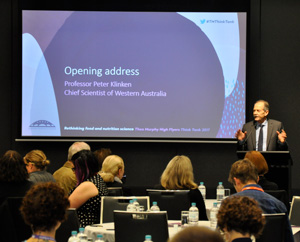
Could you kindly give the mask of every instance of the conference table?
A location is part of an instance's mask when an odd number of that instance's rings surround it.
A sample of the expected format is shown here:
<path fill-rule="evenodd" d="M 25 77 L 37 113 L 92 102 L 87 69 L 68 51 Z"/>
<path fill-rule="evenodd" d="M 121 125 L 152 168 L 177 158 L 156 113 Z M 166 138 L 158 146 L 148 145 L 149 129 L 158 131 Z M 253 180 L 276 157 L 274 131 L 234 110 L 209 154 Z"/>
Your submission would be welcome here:
<path fill-rule="evenodd" d="M 97 236 L 97 234 L 102 234 L 105 242 L 114 242 L 115 240 L 114 223 L 112 222 L 110 223 L 97 224 L 90 226 L 86 226 L 85 229 L 85 234 L 87 234 L 88 238 L 95 240 Z M 169 220 L 168 222 L 169 228 L 169 235 L 170 239 L 173 236 L 182 229 L 181 226 L 181 221 L 177 220 Z M 210 227 L 210 222 L 208 221 L 199 221 L 197 226 L 201 226 Z"/>

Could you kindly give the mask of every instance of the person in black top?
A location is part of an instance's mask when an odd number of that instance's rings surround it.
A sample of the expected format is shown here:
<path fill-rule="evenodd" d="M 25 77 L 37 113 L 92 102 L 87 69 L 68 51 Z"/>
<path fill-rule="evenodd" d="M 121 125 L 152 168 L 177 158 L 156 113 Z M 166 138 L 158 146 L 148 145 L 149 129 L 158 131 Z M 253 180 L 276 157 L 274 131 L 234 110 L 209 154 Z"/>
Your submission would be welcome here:
<path fill-rule="evenodd" d="M 267 180 L 265 176 L 264 175 L 268 173 L 269 170 L 268 165 L 263 155 L 258 151 L 249 151 L 245 154 L 245 158 L 248 158 L 255 166 L 257 170 L 259 177 L 258 185 L 259 184 L 264 190 L 278 190 L 278 185 L 275 183 Z"/>
<path fill-rule="evenodd" d="M 206 211 L 205 203 L 196 183 L 194 181 L 194 177 L 192 164 L 190 159 L 186 156 L 182 155 L 178 155 L 173 158 L 168 164 L 161 176 L 160 185 L 163 189 L 172 190 L 190 190 L 189 195 L 191 203 L 195 202 L 197 207 L 199 211 L 199 220 L 208 220 L 207 216 Z"/>

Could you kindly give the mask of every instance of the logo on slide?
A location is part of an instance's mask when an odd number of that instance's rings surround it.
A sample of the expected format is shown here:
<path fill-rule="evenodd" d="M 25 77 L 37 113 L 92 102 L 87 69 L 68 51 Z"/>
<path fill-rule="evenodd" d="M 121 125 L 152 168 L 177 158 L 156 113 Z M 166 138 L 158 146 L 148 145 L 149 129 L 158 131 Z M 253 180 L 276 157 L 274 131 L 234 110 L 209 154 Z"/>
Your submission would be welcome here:
<path fill-rule="evenodd" d="M 29 126 L 30 127 L 45 127 L 49 128 L 54 127 L 56 126 L 54 125 L 50 122 L 46 120 L 39 120 L 37 121 L 36 121 Z"/>
<path fill-rule="evenodd" d="M 200 19 L 200 23 L 203 24 L 204 24 L 206 20 L 204 19 Z"/>

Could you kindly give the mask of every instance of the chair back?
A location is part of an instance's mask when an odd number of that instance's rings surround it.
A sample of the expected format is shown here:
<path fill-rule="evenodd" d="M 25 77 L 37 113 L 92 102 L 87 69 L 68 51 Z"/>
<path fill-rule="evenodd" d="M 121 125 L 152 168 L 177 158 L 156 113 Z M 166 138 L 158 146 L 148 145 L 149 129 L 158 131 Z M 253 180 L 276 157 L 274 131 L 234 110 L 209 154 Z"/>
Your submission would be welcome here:
<path fill-rule="evenodd" d="M 165 242 L 168 240 L 169 236 L 168 228 L 167 215 L 166 211 L 154 212 L 135 212 L 119 211 L 114 211 L 115 237 L 115 242 L 131 241 L 132 242 L 140 242 L 145 240 L 145 235 L 152 235 L 152 241 L 159 242 Z M 142 217 L 138 215 L 142 215 L 143 219 Z"/>
<path fill-rule="evenodd" d="M 300 196 L 293 196 L 292 203 L 291 202 L 291 207 L 289 215 L 289 217 L 291 225 L 300 226 Z"/>
<path fill-rule="evenodd" d="M 286 217 L 285 213 L 281 213 L 277 214 L 262 214 L 265 216 L 266 222 L 261 236 L 257 239 L 256 238 L 256 242 L 284 242 L 286 225 Z"/>
<path fill-rule="evenodd" d="M 273 196 L 279 200 L 284 203 L 287 209 L 287 211 L 290 211 L 290 204 L 288 195 L 287 191 L 283 190 L 263 190 L 267 193 Z"/>
<path fill-rule="evenodd" d="M 61 223 L 60 227 L 57 229 L 55 238 L 57 242 L 68 242 L 69 237 L 71 236 L 71 232 L 74 230 L 78 231 L 80 226 L 79 220 L 77 214 L 76 209 L 72 208 L 71 208 L 67 210 L 67 219 Z"/>
<path fill-rule="evenodd" d="M 123 191 L 122 187 L 108 187 L 108 196 L 123 196 Z"/>
<path fill-rule="evenodd" d="M 113 211 L 116 210 L 121 210 L 126 211 L 128 205 L 130 200 L 136 198 L 140 205 L 143 205 L 146 212 L 150 207 L 150 201 L 149 196 L 141 196 L 129 197 L 119 196 L 115 197 L 107 196 L 102 196 L 101 199 L 100 223 L 114 222 L 114 218 Z"/>
<path fill-rule="evenodd" d="M 2 203 L 0 207 L 0 214 L 1 220 L 0 224 L 1 228 L 6 233 L 2 233 L 1 241 L 5 241 L 16 242 L 23 241 L 31 237 L 32 234 L 31 227 L 24 222 L 23 218 L 19 209 L 21 205 L 23 198 L 24 197 L 10 197 L 5 199 Z"/>
<path fill-rule="evenodd" d="M 156 201 L 161 211 L 167 211 L 169 221 L 170 220 L 181 220 L 181 211 L 188 211 L 191 205 L 189 195 L 190 190 L 163 190 L 147 189 L 148 196 L 149 194 L 151 205 L 153 201 Z"/>

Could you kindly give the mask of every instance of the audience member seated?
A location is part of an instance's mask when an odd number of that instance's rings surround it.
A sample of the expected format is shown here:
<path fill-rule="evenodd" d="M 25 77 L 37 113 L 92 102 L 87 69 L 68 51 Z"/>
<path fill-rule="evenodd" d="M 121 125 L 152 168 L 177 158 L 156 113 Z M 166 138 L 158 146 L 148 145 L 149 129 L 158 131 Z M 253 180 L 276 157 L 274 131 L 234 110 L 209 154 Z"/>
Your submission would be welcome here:
<path fill-rule="evenodd" d="M 55 234 L 61 223 L 63 221 L 66 219 L 66 211 L 69 206 L 69 202 L 68 198 L 65 194 L 63 189 L 59 187 L 57 183 L 51 182 L 47 182 L 43 183 L 39 183 L 33 186 L 28 192 L 24 198 L 20 210 L 26 223 L 31 226 L 33 232 L 32 237 L 27 240 L 27 242 L 55 241 Z"/>
<path fill-rule="evenodd" d="M 108 187 L 122 187 L 124 197 L 125 196 L 132 196 L 132 192 L 126 187 L 124 185 L 121 179 L 123 178 L 124 173 L 125 169 L 124 162 L 122 158 L 116 155 L 109 155 L 111 156 L 107 156 L 103 162 L 101 171 L 99 173 Z"/>
<path fill-rule="evenodd" d="M 77 180 L 74 171 L 73 172 L 74 165 L 71 159 L 74 154 L 82 150 L 90 150 L 90 146 L 87 143 L 83 142 L 75 142 L 69 147 L 67 160 L 63 166 L 56 171 L 54 172 L 53 176 L 57 182 L 64 190 L 67 195 L 69 195 L 70 191 L 76 186 Z"/>
<path fill-rule="evenodd" d="M 197 226 L 191 226 L 193 227 L 188 227 L 175 234 L 169 241 L 170 242 L 224 242 L 223 238 L 222 237 L 218 232 L 214 231 L 209 228 Z"/>
<path fill-rule="evenodd" d="M 103 148 L 99 149 L 93 152 L 95 156 L 98 161 L 100 170 L 101 170 L 103 161 L 104 161 L 107 156 L 112 155 L 112 153 L 110 149 L 108 148 Z"/>
<path fill-rule="evenodd" d="M 32 182 L 28 181 L 29 175 L 26 169 L 22 156 L 16 151 L 9 150 L 0 158 L 0 204 L 8 197 L 24 197 L 26 193 L 30 188 L 33 184 Z"/>
<path fill-rule="evenodd" d="M 231 169 L 229 175 L 228 181 L 233 184 L 237 192 L 235 195 L 251 197 L 258 201 L 259 205 L 264 213 L 268 214 L 281 213 L 286 213 L 286 221 L 285 242 L 293 242 L 294 240 L 293 235 L 288 216 L 286 206 L 280 201 L 267 193 L 265 193 L 261 186 L 257 184 L 258 178 L 258 174 L 257 170 L 255 166 L 249 159 L 245 158 L 245 159 L 237 161 L 233 164 L 232 163 Z"/>
<path fill-rule="evenodd" d="M 251 236 L 257 237 L 261 234 L 265 223 L 265 219 L 262 215 L 262 211 L 257 202 L 257 201 L 252 198 L 241 196 L 231 196 L 222 201 L 221 206 L 217 215 L 217 225 L 220 230 L 225 233 L 225 240 L 229 242 L 251 242 Z"/>
<path fill-rule="evenodd" d="M 29 174 L 29 180 L 33 182 L 33 183 L 44 182 L 52 181 L 55 182 L 55 180 L 52 175 L 48 171 L 47 173 L 46 168 L 50 163 L 43 151 L 39 150 L 33 150 L 31 151 L 25 155 L 24 160 L 27 170 Z"/>
<path fill-rule="evenodd" d="M 268 173 L 269 170 L 268 165 L 263 155 L 258 151 L 249 151 L 245 154 L 245 158 L 248 158 L 256 167 L 258 172 L 259 178 L 258 184 L 265 190 L 276 190 L 278 189 L 278 185 L 275 183 L 267 180 L 265 176 L 264 175 Z"/>
<path fill-rule="evenodd" d="M 196 183 L 194 181 L 194 177 L 192 164 L 190 160 L 187 156 L 181 155 L 180 156 L 176 156 L 170 161 L 162 174 L 160 184 L 159 186 L 155 186 L 156 189 L 179 190 L 190 190 L 189 194 L 190 198 L 190 203 L 195 202 L 199 210 L 199 220 L 207 220 L 206 209 L 204 201 Z"/>
<path fill-rule="evenodd" d="M 75 172 L 77 180 L 77 184 L 75 188 L 71 191 L 71 195 L 69 196 L 70 204 L 70 208 L 76 208 L 81 227 L 98 223 L 100 223 L 100 210 L 101 196 L 105 196 L 108 195 L 107 187 L 101 176 L 98 174 L 99 168 L 98 162 L 91 151 L 87 150 L 82 150 L 73 155 L 72 159 L 71 159 L 75 167 Z"/>

